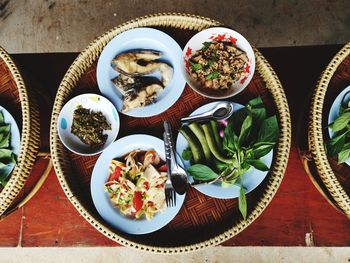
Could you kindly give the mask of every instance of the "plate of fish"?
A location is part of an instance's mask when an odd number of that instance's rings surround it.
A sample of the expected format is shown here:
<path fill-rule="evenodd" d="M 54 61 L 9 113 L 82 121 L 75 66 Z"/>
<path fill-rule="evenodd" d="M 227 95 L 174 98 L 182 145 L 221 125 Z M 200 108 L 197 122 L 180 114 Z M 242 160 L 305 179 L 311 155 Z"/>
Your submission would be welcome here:
<path fill-rule="evenodd" d="M 137 28 L 122 33 L 113 38 L 106 46 L 103 50 L 98 61 L 97 68 L 97 80 L 100 91 L 106 97 L 115 105 L 118 111 L 130 116 L 137 117 L 149 117 L 162 113 L 174 104 L 180 97 L 185 86 L 185 80 L 181 72 L 180 65 L 182 50 L 176 41 L 168 35 L 161 31 L 150 28 Z"/>
<path fill-rule="evenodd" d="M 115 142 L 101 154 L 97 161 L 93 170 L 91 181 L 91 189 L 92 199 L 97 210 L 102 217 L 110 224 L 114 227 L 126 233 L 133 234 L 144 234 L 156 231 L 169 223 L 177 214 L 180 210 L 186 196 L 176 194 L 176 205 L 167 207 L 165 200 L 165 184 L 167 180 L 167 170 L 165 162 L 164 146 L 164 142 L 158 138 L 148 135 L 138 134 L 124 137 Z"/>

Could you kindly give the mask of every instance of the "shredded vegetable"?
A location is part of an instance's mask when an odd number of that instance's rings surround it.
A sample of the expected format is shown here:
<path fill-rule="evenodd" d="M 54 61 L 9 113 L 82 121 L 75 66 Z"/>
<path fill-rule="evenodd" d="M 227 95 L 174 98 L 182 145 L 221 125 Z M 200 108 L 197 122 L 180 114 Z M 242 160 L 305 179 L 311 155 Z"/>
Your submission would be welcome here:
<path fill-rule="evenodd" d="M 164 211 L 166 208 L 164 187 L 167 179 L 166 167 L 155 150 L 151 150 L 147 151 L 135 150 L 127 154 L 122 160 L 112 160 L 110 167 L 110 176 L 108 180 L 105 184 L 105 189 L 108 193 L 111 201 L 120 211 L 123 214 L 129 217 L 137 219 L 145 217 L 149 220 L 153 218 L 156 213 Z"/>

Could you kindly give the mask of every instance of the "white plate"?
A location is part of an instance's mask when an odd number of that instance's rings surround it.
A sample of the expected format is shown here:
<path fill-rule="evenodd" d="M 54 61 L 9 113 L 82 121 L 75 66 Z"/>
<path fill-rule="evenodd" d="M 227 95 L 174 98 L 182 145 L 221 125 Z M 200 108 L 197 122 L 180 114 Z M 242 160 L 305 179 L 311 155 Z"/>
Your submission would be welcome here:
<path fill-rule="evenodd" d="M 185 86 L 185 81 L 181 73 L 180 62 L 182 51 L 180 47 L 175 40 L 163 32 L 155 29 L 147 28 L 135 28 L 122 33 L 113 38 L 106 46 L 103 50 L 97 64 L 97 80 L 100 91 L 105 96 L 115 105 L 119 112 L 121 112 L 123 105 L 122 95 L 115 87 L 111 80 L 118 76 L 120 74 L 112 68 L 111 61 L 119 54 L 130 50 L 145 49 L 149 49 L 159 51 L 163 53 L 163 56 L 161 60 L 172 66 L 174 70 L 173 78 L 171 82 L 159 95 L 154 103 L 141 108 L 137 108 L 123 114 L 135 117 L 148 117 L 160 114 L 173 105 L 181 95 Z"/>
<path fill-rule="evenodd" d="M 59 137 L 63 144 L 71 151 L 78 154 L 88 156 L 97 154 L 101 152 L 114 142 L 118 134 L 119 130 L 120 123 L 118 114 L 113 104 L 105 98 L 99 95 L 95 94 L 83 94 L 75 97 L 68 101 L 64 106 L 61 111 L 59 115 L 57 124 L 58 132 Z M 74 112 L 79 105 L 85 108 L 90 109 L 94 111 L 100 111 L 106 118 L 107 122 L 111 124 L 111 130 L 105 130 L 103 133 L 109 135 L 104 145 L 97 147 L 91 147 L 82 142 L 77 136 L 71 133 L 71 127 L 72 125 Z"/>
<path fill-rule="evenodd" d="M 339 110 L 341 105 L 341 103 L 344 97 L 347 93 L 350 93 L 350 86 L 348 86 L 337 96 L 332 105 L 329 114 L 328 119 L 328 123 L 331 123 L 335 121 L 339 114 Z M 334 134 L 334 133 L 331 128 L 328 128 L 328 130 L 330 138 L 332 138 Z M 350 166 L 350 160 L 349 160 L 345 162 L 345 163 Z"/>
<path fill-rule="evenodd" d="M 165 226 L 174 218 L 181 208 L 185 198 L 185 195 L 180 195 L 176 194 L 176 206 L 167 208 L 164 212 L 157 213 L 152 220 L 142 219 L 133 220 L 121 214 L 118 209 L 114 207 L 109 198 L 108 194 L 104 190 L 104 185 L 109 176 L 109 166 L 112 159 L 120 157 L 135 149 L 140 149 L 144 150 L 153 149 L 159 154 L 161 159 L 165 160 L 164 142 L 158 138 L 148 135 L 138 134 L 140 135 L 132 135 L 121 138 L 115 142 L 101 154 L 97 161 L 93 170 L 91 181 L 91 193 L 94 204 L 98 212 L 106 222 L 115 228 L 126 233 L 133 234 L 144 234 L 153 232 Z"/>
<path fill-rule="evenodd" d="M 0 112 L 2 112 L 4 117 L 4 123 L 6 124 L 10 124 L 11 126 L 11 134 L 10 143 L 11 149 L 16 156 L 17 159 L 20 152 L 20 140 L 21 142 L 20 132 L 16 122 L 12 115 L 7 111 L 4 107 L 0 106 Z M 5 178 L 11 173 L 14 168 L 16 164 L 11 163 L 6 166 L 6 171 L 4 176 Z"/>
<path fill-rule="evenodd" d="M 194 186 L 197 190 L 206 195 L 216 198 L 224 199 L 240 197 L 239 196 L 240 187 L 236 185 L 232 185 L 231 187 L 222 187 L 220 182 L 214 184 L 206 185 L 202 185 Z M 256 188 L 264 179 L 269 171 L 261 171 L 251 167 L 247 172 L 242 175 L 242 181 L 238 181 L 239 185 L 241 182 L 246 191 L 248 193 Z M 177 139 L 176 145 L 176 149 L 177 153 L 181 156 L 183 150 L 188 148 L 189 146 L 187 141 L 181 133 L 179 133 Z M 190 114 L 190 116 L 208 111 L 214 108 L 218 104 L 222 102 L 222 101 L 216 102 L 209 103 L 200 107 L 196 110 Z M 261 158 L 264 164 L 270 167 L 272 162 L 273 154 L 273 150 L 268 153 L 268 154 Z M 234 112 L 244 107 L 243 105 L 236 103 L 231 102 Z M 183 160 L 184 166 L 186 169 L 190 167 L 190 162 Z"/>

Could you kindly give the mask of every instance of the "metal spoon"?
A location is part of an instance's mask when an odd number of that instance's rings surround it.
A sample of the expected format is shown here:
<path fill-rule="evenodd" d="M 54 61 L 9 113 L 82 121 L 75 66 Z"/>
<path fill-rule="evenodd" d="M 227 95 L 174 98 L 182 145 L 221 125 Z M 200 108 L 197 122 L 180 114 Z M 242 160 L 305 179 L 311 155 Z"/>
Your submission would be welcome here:
<path fill-rule="evenodd" d="M 211 119 L 221 120 L 229 118 L 233 113 L 233 108 L 230 102 L 221 102 L 218 104 L 212 109 L 206 112 L 199 114 L 187 117 L 181 119 L 181 122 L 193 122 L 198 121 L 196 122 L 205 121 Z"/>

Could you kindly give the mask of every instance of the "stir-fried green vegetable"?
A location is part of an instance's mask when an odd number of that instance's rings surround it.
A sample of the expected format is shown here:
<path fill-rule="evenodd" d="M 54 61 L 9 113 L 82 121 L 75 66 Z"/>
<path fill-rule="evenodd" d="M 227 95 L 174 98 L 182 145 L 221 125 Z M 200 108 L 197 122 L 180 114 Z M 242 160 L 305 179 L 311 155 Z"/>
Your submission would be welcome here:
<path fill-rule="evenodd" d="M 16 162 L 16 157 L 11 148 L 11 125 L 5 123 L 4 117 L 2 112 L 0 112 L 0 185 L 4 188 L 6 184 L 8 179 L 7 177 L 12 170 Z"/>
<path fill-rule="evenodd" d="M 93 147 L 102 146 L 106 141 L 108 136 L 102 132 L 105 130 L 111 130 L 111 125 L 107 121 L 105 116 L 100 112 L 96 112 L 89 109 L 83 108 L 82 106 L 78 106 L 76 110 L 74 111 L 73 122 L 71 127 L 71 131 L 74 135 L 78 136 L 80 140 L 84 143 Z"/>
<path fill-rule="evenodd" d="M 267 117 L 266 110 L 260 97 L 250 100 L 245 107 L 240 110 L 236 111 L 228 121 L 228 124 L 224 130 L 224 135 L 222 139 L 220 136 L 216 120 L 201 124 L 196 124 L 197 129 L 187 129 L 185 137 L 191 146 L 182 153 L 182 157 L 191 161 L 192 165 L 187 171 L 196 181 L 210 181 L 219 177 L 224 187 L 235 184 L 240 177 L 252 167 L 265 172 L 269 169 L 260 158 L 264 156 L 273 149 L 279 137 L 279 129 L 276 116 Z M 247 209 L 244 186 L 240 185 L 239 209 L 245 220 L 247 213 Z M 207 146 L 209 148 L 211 160 L 208 163 L 206 151 Z M 183 134 L 187 126 L 183 126 L 179 131 Z M 199 154 L 203 158 L 193 158 Z M 189 126 L 195 126 L 192 122 Z M 204 139 L 201 137 L 204 133 Z M 200 131 L 195 130 L 200 129 Z"/>
<path fill-rule="evenodd" d="M 339 111 L 339 114 L 333 123 L 329 124 L 329 126 L 334 132 L 334 136 L 326 143 L 326 147 L 328 155 L 332 157 L 338 157 L 338 163 L 343 163 L 350 159 L 350 101 L 346 102 L 345 103 L 343 98 Z"/>

